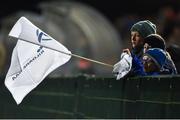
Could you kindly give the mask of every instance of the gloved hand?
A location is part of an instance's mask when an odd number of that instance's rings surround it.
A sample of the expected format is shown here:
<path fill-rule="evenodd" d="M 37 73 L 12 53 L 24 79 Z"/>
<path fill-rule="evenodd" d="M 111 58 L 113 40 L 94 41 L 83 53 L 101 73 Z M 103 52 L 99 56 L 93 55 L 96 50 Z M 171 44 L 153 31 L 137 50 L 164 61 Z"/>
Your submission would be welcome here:
<path fill-rule="evenodd" d="M 113 68 L 113 72 L 117 78 L 116 79 L 118 80 L 122 78 L 128 73 L 129 73 L 130 69 L 131 71 L 132 63 L 132 59 L 131 55 L 128 54 L 123 52 L 121 55 L 121 60 L 119 62 L 115 64 Z"/>

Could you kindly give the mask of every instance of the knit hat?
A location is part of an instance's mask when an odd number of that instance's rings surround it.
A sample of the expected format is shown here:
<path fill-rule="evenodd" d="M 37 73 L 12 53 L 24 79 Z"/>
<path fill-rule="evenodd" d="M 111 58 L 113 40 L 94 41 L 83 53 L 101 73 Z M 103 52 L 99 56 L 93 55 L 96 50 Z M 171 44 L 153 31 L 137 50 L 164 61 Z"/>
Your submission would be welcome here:
<path fill-rule="evenodd" d="M 159 48 L 165 50 L 166 49 L 165 42 L 165 41 L 160 35 L 156 34 L 153 34 L 149 35 L 144 39 L 145 43 L 146 43 L 152 47 L 150 48 Z"/>
<path fill-rule="evenodd" d="M 148 50 L 144 55 L 146 55 L 150 57 L 160 69 L 162 68 L 166 61 L 166 54 L 162 49 L 156 48 L 152 48 Z"/>
<path fill-rule="evenodd" d="M 131 31 L 135 31 L 139 32 L 140 35 L 144 38 L 151 34 L 156 34 L 156 25 L 149 21 L 150 20 L 146 20 L 144 21 L 140 21 L 136 23 L 131 27 Z"/>

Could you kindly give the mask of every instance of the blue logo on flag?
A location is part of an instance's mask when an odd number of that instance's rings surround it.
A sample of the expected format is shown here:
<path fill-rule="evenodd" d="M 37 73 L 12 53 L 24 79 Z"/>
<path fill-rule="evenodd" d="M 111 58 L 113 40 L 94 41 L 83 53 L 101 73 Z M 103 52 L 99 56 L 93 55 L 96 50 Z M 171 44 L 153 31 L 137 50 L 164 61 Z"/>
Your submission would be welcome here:
<path fill-rule="evenodd" d="M 46 41 L 51 40 L 53 39 L 49 38 L 50 37 L 41 31 L 40 32 L 38 28 L 36 31 L 36 34 L 38 38 L 39 43 L 41 43 L 41 41 Z"/>

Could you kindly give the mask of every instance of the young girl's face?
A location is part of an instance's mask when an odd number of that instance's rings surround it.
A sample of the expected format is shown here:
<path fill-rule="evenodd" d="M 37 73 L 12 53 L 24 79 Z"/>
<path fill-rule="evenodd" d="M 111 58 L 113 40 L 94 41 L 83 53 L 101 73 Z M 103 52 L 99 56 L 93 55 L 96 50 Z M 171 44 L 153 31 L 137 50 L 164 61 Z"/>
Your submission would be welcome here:
<path fill-rule="evenodd" d="M 155 64 L 155 63 L 149 56 L 145 55 L 143 57 L 143 61 L 144 71 L 147 72 L 158 72 L 159 70 L 158 66 Z"/>

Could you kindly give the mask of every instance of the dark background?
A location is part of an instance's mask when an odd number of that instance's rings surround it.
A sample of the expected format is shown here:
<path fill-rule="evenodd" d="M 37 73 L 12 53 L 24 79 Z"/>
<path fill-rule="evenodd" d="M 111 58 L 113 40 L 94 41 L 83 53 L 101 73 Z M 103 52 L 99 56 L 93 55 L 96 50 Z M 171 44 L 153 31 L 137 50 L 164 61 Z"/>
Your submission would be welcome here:
<path fill-rule="evenodd" d="M 90 5 L 95 8 L 101 12 L 108 18 L 113 21 L 116 17 L 125 15 L 126 14 L 136 14 L 142 16 L 146 16 L 147 14 L 151 15 L 152 14 L 156 14 L 159 9 L 165 6 L 169 6 L 173 8 L 176 13 L 180 7 L 180 0 L 122 0 L 98 0 L 75 0 L 73 1 L 78 1 Z M 23 0 L 4 0 L 0 2 L 4 4 L 1 4 L 0 7 L 0 19 L 10 14 L 20 10 L 26 10 L 30 11 L 41 12 L 38 6 L 39 3 L 42 2 L 47 1 L 45 2 L 52 1 L 54 0 L 27 0 L 21 1 Z M 74 0 L 70 0 L 68 1 L 72 1 Z"/>

